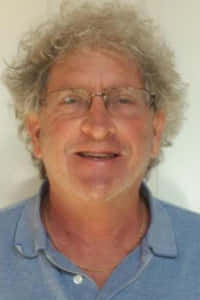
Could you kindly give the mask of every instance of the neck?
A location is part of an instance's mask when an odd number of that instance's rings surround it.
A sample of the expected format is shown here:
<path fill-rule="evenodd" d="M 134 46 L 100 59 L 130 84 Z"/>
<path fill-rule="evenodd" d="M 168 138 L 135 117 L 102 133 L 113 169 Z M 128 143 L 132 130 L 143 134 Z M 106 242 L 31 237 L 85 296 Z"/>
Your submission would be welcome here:
<path fill-rule="evenodd" d="M 78 201 L 74 198 L 61 199 L 50 190 L 49 197 L 43 203 L 48 204 L 42 208 L 42 215 L 44 224 L 50 236 L 52 242 L 55 248 L 85 272 L 89 276 L 95 280 L 96 284 L 101 288 L 111 273 L 118 265 L 122 259 L 128 255 L 131 251 L 137 247 L 144 235 L 149 225 L 149 220 L 148 209 L 138 194 L 131 193 L 132 197 L 123 197 L 122 201 L 115 199 L 117 201 L 103 201 L 99 202 L 93 201 Z"/>
<path fill-rule="evenodd" d="M 61 199 L 50 190 L 49 196 L 46 200 L 42 211 L 45 212 L 45 219 L 48 220 L 48 230 L 58 238 L 63 241 L 70 241 L 88 244 L 96 242 L 97 243 L 117 241 L 129 236 L 133 237 L 138 234 L 138 231 L 141 224 L 141 220 L 145 209 L 144 201 L 139 196 L 139 192 L 134 198 L 132 192 L 132 197 L 128 197 L 122 201 L 117 200 L 113 201 L 100 202 L 80 201 L 78 204 L 77 201 L 64 201 Z"/>

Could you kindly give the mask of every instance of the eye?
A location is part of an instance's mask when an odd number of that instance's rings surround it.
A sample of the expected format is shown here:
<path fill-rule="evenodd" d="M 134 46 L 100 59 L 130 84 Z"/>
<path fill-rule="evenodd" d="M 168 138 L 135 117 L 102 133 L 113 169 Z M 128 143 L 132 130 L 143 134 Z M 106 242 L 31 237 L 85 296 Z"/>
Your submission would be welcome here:
<path fill-rule="evenodd" d="M 73 95 L 69 96 L 65 96 L 65 98 L 63 100 L 65 104 L 76 104 L 81 102 L 81 97 L 80 97 L 77 95 Z"/>
<path fill-rule="evenodd" d="M 136 104 L 137 100 L 133 95 L 119 95 L 118 99 L 118 103 L 123 105 L 127 104 L 125 105 L 132 105 Z"/>
<path fill-rule="evenodd" d="M 126 97 L 120 97 L 118 101 L 119 101 L 120 104 L 131 104 L 135 101 L 133 99 Z"/>

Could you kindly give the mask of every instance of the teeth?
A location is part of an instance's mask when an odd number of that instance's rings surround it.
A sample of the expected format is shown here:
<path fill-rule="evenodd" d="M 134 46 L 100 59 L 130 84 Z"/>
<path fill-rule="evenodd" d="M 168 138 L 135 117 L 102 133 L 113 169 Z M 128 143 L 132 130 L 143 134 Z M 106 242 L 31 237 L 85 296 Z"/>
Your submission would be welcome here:
<path fill-rule="evenodd" d="M 117 155 L 113 153 L 114 154 L 110 153 L 93 153 L 85 152 L 83 153 L 83 152 L 78 154 L 82 155 L 80 156 L 87 157 L 102 158 L 111 158 L 117 156 Z"/>

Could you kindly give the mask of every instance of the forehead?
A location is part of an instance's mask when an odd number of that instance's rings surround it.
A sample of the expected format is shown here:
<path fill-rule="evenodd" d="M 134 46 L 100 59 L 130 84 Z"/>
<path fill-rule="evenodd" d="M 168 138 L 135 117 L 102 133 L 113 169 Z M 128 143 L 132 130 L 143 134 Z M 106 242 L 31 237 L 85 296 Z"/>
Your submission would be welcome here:
<path fill-rule="evenodd" d="M 93 89 L 99 89 L 111 87 L 118 87 L 133 86 L 137 88 L 141 88 L 144 87 L 144 83 L 142 73 L 140 68 L 136 61 L 116 52 L 108 50 L 95 51 L 89 50 L 80 50 L 64 56 L 53 65 L 49 73 L 47 85 L 47 91 L 66 88 L 66 87 L 77 88 L 75 87 Z"/>

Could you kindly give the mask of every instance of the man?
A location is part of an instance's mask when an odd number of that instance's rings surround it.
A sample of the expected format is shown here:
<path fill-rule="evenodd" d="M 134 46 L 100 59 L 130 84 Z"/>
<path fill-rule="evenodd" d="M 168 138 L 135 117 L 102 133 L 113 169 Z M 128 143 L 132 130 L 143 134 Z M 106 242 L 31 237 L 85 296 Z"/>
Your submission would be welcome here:
<path fill-rule="evenodd" d="M 183 106 L 183 94 L 184 86 L 174 67 L 171 53 L 158 38 L 150 21 L 144 19 L 138 15 L 131 4 L 124 5 L 116 1 L 105 4 L 95 4 L 92 0 L 74 8 L 72 2 L 68 1 L 63 3 L 60 15 L 31 32 L 21 44 L 22 51 L 7 71 L 5 80 L 13 95 L 17 117 L 20 121 L 20 128 L 43 178 L 44 182 L 38 195 L 17 205 L 1 212 L 0 290 L 2 299 L 72 299 L 200 299 L 199 279 L 200 269 L 197 263 L 200 247 L 197 234 L 200 223 L 200 216 L 160 202 L 153 197 L 143 181 L 152 167 L 158 163 L 162 147 L 169 144 L 181 125 Z"/>

